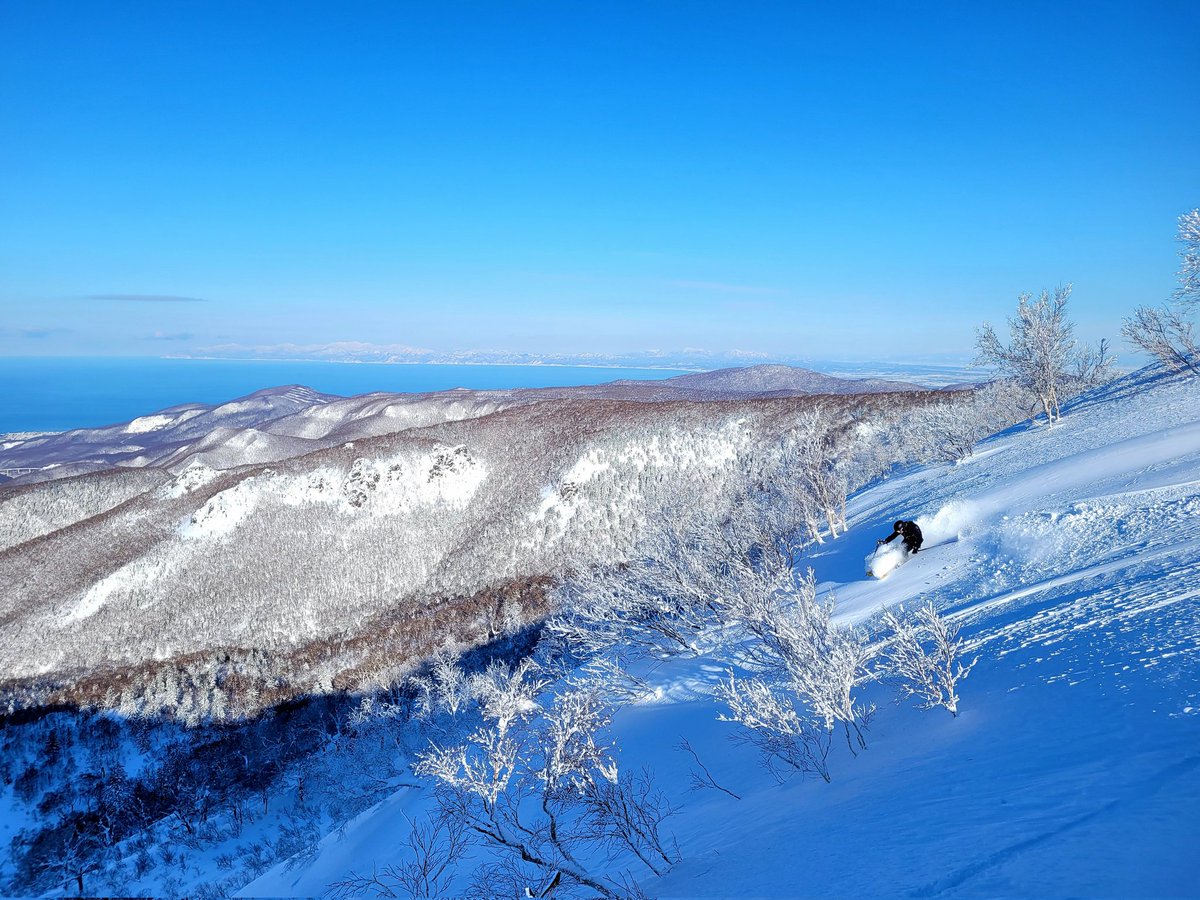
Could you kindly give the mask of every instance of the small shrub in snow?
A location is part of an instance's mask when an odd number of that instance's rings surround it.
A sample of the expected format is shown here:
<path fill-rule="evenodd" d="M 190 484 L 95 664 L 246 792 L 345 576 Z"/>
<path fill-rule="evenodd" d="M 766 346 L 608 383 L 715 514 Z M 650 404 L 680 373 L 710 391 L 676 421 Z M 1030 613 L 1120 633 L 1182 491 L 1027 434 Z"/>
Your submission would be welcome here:
<path fill-rule="evenodd" d="M 958 711 L 957 683 L 969 675 L 978 658 L 963 662 L 964 644 L 955 627 L 938 613 L 930 602 L 910 616 L 901 615 L 890 609 L 884 611 L 881 617 L 883 625 L 891 632 L 884 651 L 882 670 L 887 678 L 895 682 L 904 697 L 916 697 L 921 709 L 945 708 L 956 718 Z"/>
<path fill-rule="evenodd" d="M 698 754 L 687 739 L 683 738 L 676 746 L 677 750 L 684 752 L 692 757 L 694 764 L 690 771 L 691 779 L 691 790 L 696 791 L 714 789 L 724 793 L 736 800 L 742 800 L 741 796 L 718 782 L 708 767 L 701 759 Z"/>
<path fill-rule="evenodd" d="M 673 840 L 664 837 L 660 830 L 661 823 L 676 812 L 663 793 L 656 788 L 651 773 L 644 769 L 636 773 L 622 772 L 616 780 L 606 779 L 592 781 L 585 829 L 593 839 L 615 854 L 626 850 L 631 851 L 656 875 L 662 875 L 679 860 L 678 850 Z"/>
<path fill-rule="evenodd" d="M 438 898 L 451 895 L 456 866 L 470 846 L 470 838 L 464 821 L 444 816 L 413 825 L 406 841 L 408 858 L 404 862 L 375 869 L 370 876 L 352 873 L 348 878 L 331 884 L 324 896 L 330 900 L 338 900 L 367 893 L 382 897 Z"/>

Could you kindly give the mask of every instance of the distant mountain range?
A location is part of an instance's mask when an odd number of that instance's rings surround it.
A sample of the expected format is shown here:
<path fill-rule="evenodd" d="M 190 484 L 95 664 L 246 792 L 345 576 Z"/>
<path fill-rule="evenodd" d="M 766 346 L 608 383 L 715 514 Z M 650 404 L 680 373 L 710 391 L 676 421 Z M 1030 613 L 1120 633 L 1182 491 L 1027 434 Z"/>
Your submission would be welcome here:
<path fill-rule="evenodd" d="M 923 390 L 920 386 L 911 383 L 873 378 L 853 379 L 832 376 L 808 369 L 783 365 L 765 365 L 738 367 L 672 377 L 664 382 L 680 389 L 751 394 L 777 395 L 783 393 L 816 394 L 836 394 Z"/>
<path fill-rule="evenodd" d="M 268 388 L 220 405 L 185 403 L 110 426 L 48 434 L 10 435 L 0 442 L 0 481 L 16 475 L 29 482 L 125 467 L 157 467 L 177 471 L 190 464 L 202 464 L 217 469 L 282 460 L 338 444 L 408 429 L 479 417 L 509 408 L 548 400 L 593 399 L 647 402 L 682 400 L 706 402 L 825 394 L 834 395 L 927 390 L 914 384 L 878 379 L 845 379 L 786 365 L 763 365 L 689 374 L 656 381 L 620 380 L 593 386 L 483 391 L 462 389 L 422 394 L 374 393 L 345 398 L 294 385 Z"/>
<path fill-rule="evenodd" d="M 342 341 L 325 344 L 297 344 L 291 343 L 260 345 L 225 344 L 201 348 L 190 354 L 172 354 L 167 358 L 243 360 L 282 360 L 388 364 L 566 366 L 573 367 L 670 369 L 702 372 L 729 367 L 775 365 L 790 368 L 804 366 L 847 377 L 887 377 L 914 378 L 923 384 L 941 386 L 951 383 L 976 380 L 965 359 L 947 357 L 921 361 L 841 363 L 801 357 L 736 350 L 718 351 L 696 348 L 677 350 L 651 350 L 620 353 L 541 353 L 495 350 L 466 350 L 440 351 L 397 344 L 381 344 L 353 341 Z"/>
<path fill-rule="evenodd" d="M 397 364 L 592 366 L 622 368 L 708 369 L 742 363 L 775 361 L 768 354 L 744 351 L 713 351 L 693 348 L 675 351 L 648 350 L 625 353 L 537 353 L 486 349 L 441 351 L 398 344 L 379 344 L 356 341 L 340 341 L 326 344 L 301 344 L 289 343 L 260 345 L 224 344 L 199 349 L 195 353 L 173 355 L 178 358 L 306 360 Z"/>

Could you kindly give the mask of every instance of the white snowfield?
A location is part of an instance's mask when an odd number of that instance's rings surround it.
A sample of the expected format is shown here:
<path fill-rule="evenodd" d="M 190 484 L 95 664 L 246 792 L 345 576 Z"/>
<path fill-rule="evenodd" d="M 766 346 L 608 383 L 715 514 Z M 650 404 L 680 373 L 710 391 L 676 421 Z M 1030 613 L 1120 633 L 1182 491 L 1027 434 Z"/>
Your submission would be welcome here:
<path fill-rule="evenodd" d="M 406 395 L 378 393 L 346 398 L 323 394 L 294 385 L 265 389 L 221 405 L 188 404 L 137 418 L 125 424 L 48 434 L 32 434 L 21 440 L 6 440 L 0 448 L 0 467 L 26 467 L 35 470 L 21 479 L 28 482 L 105 470 L 115 466 L 136 468 L 152 466 L 180 472 L 199 465 L 218 470 L 254 463 L 275 462 L 356 439 L 486 415 L 513 403 L 499 392 L 479 392 Z M 139 444 L 128 444 L 128 435 L 138 435 Z"/>
<path fill-rule="evenodd" d="M 880 706 L 858 759 L 835 743 L 831 784 L 795 779 L 781 786 L 760 767 L 754 749 L 732 741 L 735 726 L 723 722 L 707 688 L 724 670 L 716 656 L 672 662 L 644 673 L 653 690 L 647 701 L 619 712 L 615 730 L 625 768 L 650 766 L 680 812 L 669 823 L 684 859 L 664 877 L 641 882 L 649 897 L 833 897 L 1196 897 L 1195 851 L 1200 848 L 1200 378 L 1166 377 L 1144 370 L 1072 403 L 1060 426 L 1020 426 L 985 442 L 962 464 L 927 466 L 886 479 L 851 498 L 849 534 L 814 550 L 809 562 L 845 624 L 859 623 L 883 606 L 933 599 L 958 622 L 981 660 L 960 689 L 960 716 L 893 705 L 889 689 L 866 685 L 862 695 Z M 410 823 L 431 806 L 427 790 L 404 788 L 351 822 L 333 825 L 314 856 L 277 866 L 242 890 L 243 896 L 318 895 L 333 881 L 394 862 Z M 897 518 L 915 518 L 927 537 L 923 551 L 881 581 L 864 577 L 861 561 Z M 689 791 L 691 759 L 674 747 L 687 737 L 716 780 L 742 798 L 711 790 Z"/>

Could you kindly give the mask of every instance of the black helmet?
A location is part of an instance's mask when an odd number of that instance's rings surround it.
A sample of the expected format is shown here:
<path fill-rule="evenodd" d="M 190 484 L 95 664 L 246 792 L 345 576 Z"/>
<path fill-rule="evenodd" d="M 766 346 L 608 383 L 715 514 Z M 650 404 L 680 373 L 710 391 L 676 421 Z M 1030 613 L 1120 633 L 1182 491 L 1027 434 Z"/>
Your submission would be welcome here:
<path fill-rule="evenodd" d="M 899 520 L 894 523 L 894 530 L 899 531 L 906 524 L 904 520 Z"/>

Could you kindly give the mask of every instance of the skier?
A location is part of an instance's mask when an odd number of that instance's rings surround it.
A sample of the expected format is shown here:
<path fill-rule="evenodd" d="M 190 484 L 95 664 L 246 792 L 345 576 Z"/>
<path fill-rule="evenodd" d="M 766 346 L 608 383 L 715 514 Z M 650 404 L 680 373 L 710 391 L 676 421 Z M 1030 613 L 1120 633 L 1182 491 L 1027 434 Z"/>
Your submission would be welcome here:
<path fill-rule="evenodd" d="M 914 554 L 919 551 L 923 541 L 923 537 L 920 529 L 914 521 L 899 520 L 894 523 L 894 532 L 885 539 L 877 541 L 877 546 L 890 543 L 897 537 L 901 537 L 906 550 Z"/>

